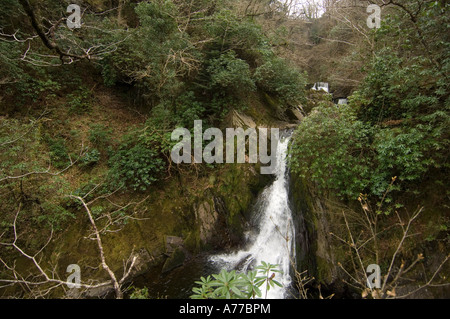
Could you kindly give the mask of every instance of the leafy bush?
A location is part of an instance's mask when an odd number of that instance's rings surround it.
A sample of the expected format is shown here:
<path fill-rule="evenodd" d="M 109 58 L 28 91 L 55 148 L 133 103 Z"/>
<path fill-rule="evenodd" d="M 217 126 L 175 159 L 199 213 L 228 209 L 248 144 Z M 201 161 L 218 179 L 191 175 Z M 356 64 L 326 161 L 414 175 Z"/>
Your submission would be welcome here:
<path fill-rule="evenodd" d="M 67 97 L 69 101 L 68 103 L 69 107 L 69 113 L 71 114 L 75 114 L 79 115 L 84 113 L 90 110 L 91 106 L 91 99 L 92 95 L 90 91 L 86 88 L 82 88 L 77 91 L 68 95 Z"/>
<path fill-rule="evenodd" d="M 256 270 L 245 273 L 239 273 L 234 270 L 232 271 L 223 270 L 218 274 L 214 274 L 205 278 L 201 276 L 201 281 L 196 281 L 196 283 L 202 287 L 194 287 L 193 289 L 194 295 L 191 296 L 192 299 L 254 299 L 262 297 L 262 292 L 260 288 L 264 285 L 266 292 L 268 291 L 276 285 L 282 288 L 282 284 L 275 280 L 272 274 L 281 273 L 277 265 L 273 265 L 269 263 L 262 262 L 260 266 L 256 267 Z"/>
<path fill-rule="evenodd" d="M 116 189 L 122 187 L 138 190 L 144 191 L 153 183 L 158 180 L 165 167 L 164 161 L 158 157 L 159 153 L 153 149 L 148 147 L 143 144 L 135 144 L 128 142 L 126 142 L 120 146 L 118 152 L 110 158 L 109 164 L 110 164 L 109 178 L 111 186 Z"/>
<path fill-rule="evenodd" d="M 63 225 L 70 219 L 76 219 L 75 215 L 69 211 L 59 204 L 48 202 L 44 202 L 41 206 L 41 214 L 35 218 L 39 223 L 45 223 L 53 228 L 53 229 L 58 231 L 62 229 Z"/>
<path fill-rule="evenodd" d="M 60 138 L 55 139 L 49 138 L 48 141 L 50 153 L 50 158 L 53 164 L 56 168 L 64 168 L 68 166 L 70 162 L 69 160 L 69 156 L 64 139 Z"/>
<path fill-rule="evenodd" d="M 203 28 L 208 32 L 208 36 L 219 40 L 212 43 L 210 47 L 212 51 L 220 52 L 224 52 L 228 50 L 233 50 L 240 53 L 238 55 L 248 61 L 252 61 L 256 60 L 270 50 L 267 40 L 260 26 L 251 19 L 243 19 L 228 9 L 220 9 L 215 12 Z"/>
<path fill-rule="evenodd" d="M 99 162 L 101 157 L 101 154 L 97 149 L 93 149 L 88 152 L 80 159 L 81 165 L 83 167 L 91 167 L 95 165 Z"/>
<path fill-rule="evenodd" d="M 284 102 L 290 105 L 297 105 L 304 100 L 304 89 L 306 85 L 306 76 L 298 71 L 294 68 L 289 66 L 287 61 L 274 57 L 263 64 L 256 69 L 254 76 L 257 85 L 263 90 L 274 94 Z"/>
<path fill-rule="evenodd" d="M 342 196 L 348 196 L 356 198 L 369 184 L 370 172 L 370 160 L 365 157 L 369 151 L 370 143 L 370 128 L 362 122 L 357 120 L 353 111 L 347 106 L 341 106 L 322 104 L 312 112 L 309 117 L 305 118 L 295 133 L 294 142 L 290 151 L 290 166 L 292 171 L 317 183 L 321 189 L 332 189 Z"/>
<path fill-rule="evenodd" d="M 177 124 L 183 127 L 191 127 L 196 120 L 204 118 L 204 114 L 206 110 L 203 103 L 198 100 L 195 95 L 194 91 L 188 91 L 178 97 L 175 103 L 175 107 L 176 119 Z"/>
<path fill-rule="evenodd" d="M 247 62 L 241 59 L 237 58 L 235 51 L 229 51 L 223 54 L 218 58 L 210 60 L 207 70 L 211 78 L 211 86 L 223 89 L 226 89 L 229 94 L 236 95 L 256 90 L 255 84 L 251 77 L 250 68 Z"/>
<path fill-rule="evenodd" d="M 406 126 L 394 127 L 373 126 L 358 119 L 351 101 L 349 106 L 341 106 L 320 104 L 301 124 L 295 134 L 291 151 L 290 165 L 293 172 L 317 183 L 321 189 L 333 190 L 336 194 L 356 199 L 361 192 L 367 192 L 372 195 L 382 196 L 389 184 L 392 177 L 397 176 L 400 182 L 412 182 L 422 179 L 425 174 L 436 162 L 430 154 L 440 147 L 440 143 L 436 142 L 426 126 L 410 127 Z"/>

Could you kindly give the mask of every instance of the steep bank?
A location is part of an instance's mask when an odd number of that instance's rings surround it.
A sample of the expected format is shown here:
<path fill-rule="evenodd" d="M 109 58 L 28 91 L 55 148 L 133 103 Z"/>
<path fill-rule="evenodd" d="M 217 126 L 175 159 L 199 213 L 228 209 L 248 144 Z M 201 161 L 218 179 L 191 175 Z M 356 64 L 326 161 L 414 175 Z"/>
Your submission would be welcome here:
<path fill-rule="evenodd" d="M 348 275 L 360 267 L 349 238 L 349 229 L 357 242 L 358 235 L 362 236 L 365 232 L 351 224 L 347 228 L 343 213 L 354 223 L 364 216 L 363 207 L 358 203 L 344 201 L 334 197 L 328 193 L 319 193 L 314 183 L 303 178 L 293 175 L 291 179 L 291 190 L 290 199 L 292 203 L 296 229 L 297 269 L 300 273 L 307 271 L 308 276 L 314 279 L 308 287 L 312 296 L 340 298 L 362 298 L 361 290 Z M 425 207 L 422 213 L 411 225 L 410 232 L 403 245 L 399 246 L 401 236 L 398 231 L 391 231 L 392 228 L 399 227 L 397 216 L 387 216 L 379 221 L 379 233 L 385 235 L 377 237 L 381 262 L 382 277 L 384 276 L 393 257 L 398 254 L 393 263 L 393 269 L 389 280 L 395 280 L 401 269 L 409 267 L 407 279 L 398 281 L 393 297 L 418 298 L 447 298 L 449 294 L 448 279 L 449 265 L 445 262 L 448 258 L 448 228 L 435 226 L 447 216 L 447 210 L 442 203 L 433 200 L 434 194 L 428 193 L 416 198 L 409 198 L 406 194 L 400 199 L 408 203 L 403 212 L 400 208 L 398 216 L 406 223 L 407 219 L 417 207 Z M 376 260 L 361 252 L 364 268 Z M 363 272 L 359 272 L 361 283 L 365 284 Z M 423 189 L 434 189 L 428 183 Z M 435 280 L 437 284 L 433 285 L 431 280 Z"/>
<path fill-rule="evenodd" d="M 245 164 L 210 165 L 185 166 L 144 191 L 127 191 L 115 193 L 103 202 L 99 201 L 90 207 L 94 214 L 108 213 L 108 202 L 116 204 L 140 203 L 136 209 L 135 218 L 128 219 L 116 230 L 107 231 L 101 236 L 107 263 L 116 274 L 122 273 L 124 265 L 130 256 L 137 256 L 137 261 L 125 286 L 132 284 L 137 277 L 150 273 L 156 277 L 176 271 L 205 252 L 239 246 L 250 219 L 249 212 L 258 194 L 272 180 L 271 176 L 261 175 L 259 165 Z M 50 108 L 37 138 L 42 135 L 56 136 L 63 131 L 68 152 L 92 137 L 94 132 L 112 146 L 116 145 L 129 130 L 142 126 L 145 120 L 136 115 L 142 110 L 131 108 L 127 96 L 104 87 L 100 84 L 93 84 L 91 104 L 89 114 L 74 114 L 58 105 Z M 53 233 L 51 242 L 43 251 L 43 268 L 53 269 L 60 278 L 65 279 L 67 266 L 73 264 L 80 265 L 83 280 L 105 281 L 109 279 L 107 274 L 99 265 L 100 261 L 98 247 L 92 239 L 92 230 L 88 217 L 81 207 L 72 202 L 68 201 L 61 204 L 72 216 L 57 221 L 60 228 Z M 222 123 L 223 127 L 269 127 L 289 125 L 276 115 L 279 111 L 276 99 L 271 98 L 271 103 L 267 103 L 268 95 L 256 94 L 248 97 L 248 109 L 233 111 Z M 86 167 L 74 167 L 58 176 L 58 180 L 65 183 L 65 188 L 61 188 L 59 192 L 75 192 L 85 194 L 96 185 L 91 180 L 101 182 L 109 166 L 105 158 L 106 147 L 99 143 L 94 146 L 100 150 L 101 156 L 94 165 Z M 40 235 L 33 236 L 32 247 L 25 246 L 27 251 L 39 250 L 47 241 L 51 229 L 40 223 Z M 36 271 L 32 262 L 16 253 L 8 257 L 17 262 L 17 271 L 24 273 Z M 97 297 L 107 295 L 112 288 L 104 287 L 84 292 L 80 297 Z M 38 229 L 21 222 L 19 230 L 34 232 Z M 2 290 L 3 295 L 14 295 L 18 292 L 12 287 Z M 62 297 L 66 292 L 56 289 L 52 292 L 51 297 Z M 24 183 L 24 193 L 30 192 L 34 184 Z M 32 209 L 40 210 L 37 199 Z M 80 295 L 69 292 L 69 296 L 76 297 Z M 251 114 L 259 114 L 257 119 Z M 61 120 L 52 121 L 53 117 Z M 64 105 L 63 98 L 59 104 Z"/>

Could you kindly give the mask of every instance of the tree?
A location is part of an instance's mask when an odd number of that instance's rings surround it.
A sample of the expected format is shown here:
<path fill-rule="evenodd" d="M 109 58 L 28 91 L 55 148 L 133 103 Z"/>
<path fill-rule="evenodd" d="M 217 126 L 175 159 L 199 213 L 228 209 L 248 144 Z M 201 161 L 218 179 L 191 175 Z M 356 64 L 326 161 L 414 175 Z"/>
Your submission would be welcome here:
<path fill-rule="evenodd" d="M 413 233 L 414 227 L 425 208 L 419 207 L 413 214 L 401 213 L 399 204 L 394 208 L 385 206 L 385 197 L 377 204 L 376 208 L 372 208 L 367 196 L 361 194 L 359 198 L 362 214 L 343 210 L 342 215 L 344 223 L 344 228 L 347 233 L 345 237 L 331 233 L 331 235 L 348 248 L 349 259 L 345 263 L 339 262 L 338 264 L 348 278 L 347 284 L 360 292 L 363 298 L 386 299 L 399 299 L 406 298 L 425 288 L 435 286 L 445 286 L 449 284 L 441 273 L 450 257 L 450 255 L 445 256 L 437 266 L 430 271 L 430 277 L 423 282 L 411 284 L 411 280 L 406 275 L 417 270 L 416 266 L 424 260 L 426 256 L 422 253 L 417 254 L 415 258 L 411 258 L 407 261 L 408 242 L 419 233 Z M 369 264 L 379 267 L 378 283 L 373 283 L 368 274 Z M 385 218 L 391 214 L 393 209 L 398 222 L 386 222 Z M 391 188 L 397 178 L 393 178 Z M 383 263 L 383 269 L 379 266 Z M 389 188 L 385 195 L 389 192 Z"/>
<path fill-rule="evenodd" d="M 87 196 L 96 189 L 93 189 L 84 196 L 68 195 L 68 197 L 79 202 L 87 215 L 93 232 L 87 238 L 92 238 L 96 242 L 101 265 L 108 275 L 110 280 L 95 284 L 91 281 L 85 281 L 77 284 L 77 288 L 86 289 L 92 289 L 112 286 L 117 299 L 123 299 L 123 285 L 130 276 L 139 257 L 133 251 L 124 265 L 123 274 L 121 277 L 117 277 L 116 273 L 111 269 L 107 261 L 102 240 L 102 236 L 109 232 L 118 232 L 123 226 L 123 221 L 131 219 L 139 220 L 134 216 L 137 212 L 130 215 L 118 214 L 131 206 L 138 206 L 143 202 L 137 203 L 130 203 L 124 206 L 115 204 L 116 209 L 105 213 L 99 216 L 94 216 L 90 206 L 97 201 L 104 199 L 108 200 L 112 193 L 100 196 L 86 203 Z M 14 285 L 22 286 L 25 292 L 36 298 L 41 298 L 46 296 L 59 287 L 63 289 L 72 283 L 61 279 L 56 271 L 49 268 L 48 261 L 43 260 L 44 250 L 53 241 L 53 228 L 46 244 L 43 246 L 34 254 L 28 252 L 18 243 L 21 241 L 17 225 L 19 220 L 22 205 L 20 204 L 15 215 L 12 226 L 13 232 L 13 240 L 10 242 L 1 242 L 0 245 L 7 247 L 11 247 L 18 252 L 21 257 L 24 257 L 31 261 L 37 272 L 37 273 L 29 277 L 16 269 L 15 263 L 11 265 L 5 260 L 0 257 L 0 261 L 6 270 L 10 271 L 12 275 L 12 279 L 0 278 L 0 282 L 5 284 L 2 288 Z M 103 226 L 99 229 L 99 222 Z M 6 234 L 4 232 L 0 238 Z"/>
<path fill-rule="evenodd" d="M 28 19 L 34 32 L 24 32 L 16 30 L 11 33 L 4 33 L 2 28 L 0 35 L 3 41 L 15 42 L 18 44 L 27 44 L 26 50 L 22 55 L 20 59 L 31 64 L 39 66 L 57 66 L 63 64 L 71 64 L 79 61 L 86 60 L 92 61 L 101 59 L 107 54 L 117 50 L 117 45 L 125 40 L 124 39 L 112 42 L 103 41 L 104 38 L 109 38 L 100 35 L 110 32 L 122 33 L 126 31 L 120 29 L 112 30 L 103 30 L 97 26 L 102 22 L 97 21 L 95 26 L 84 25 L 83 32 L 70 31 L 65 24 L 67 17 L 59 17 L 55 20 L 47 19 L 49 27 L 44 27 L 42 23 L 43 19 L 37 16 L 37 10 L 30 4 L 28 0 L 18 0 Z M 32 48 L 35 39 L 39 39 L 46 49 L 54 54 L 45 54 L 39 49 L 35 52 Z M 59 59 L 59 64 L 55 61 Z M 83 16 L 87 21 L 87 17 Z M 96 15 L 92 15 L 90 18 Z"/>

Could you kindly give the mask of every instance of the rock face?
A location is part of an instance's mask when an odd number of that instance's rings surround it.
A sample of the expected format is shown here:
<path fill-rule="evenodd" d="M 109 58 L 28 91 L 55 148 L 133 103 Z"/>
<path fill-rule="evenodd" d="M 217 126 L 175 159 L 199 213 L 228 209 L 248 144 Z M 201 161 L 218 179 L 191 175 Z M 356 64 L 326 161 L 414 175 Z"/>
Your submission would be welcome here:
<path fill-rule="evenodd" d="M 173 236 L 166 236 L 165 241 L 166 253 L 165 253 L 168 257 L 163 266 L 162 271 L 163 274 L 183 265 L 186 259 L 188 254 L 186 249 L 184 246 L 184 241 L 181 237 Z"/>
<path fill-rule="evenodd" d="M 181 248 L 177 248 L 169 257 L 164 264 L 161 273 L 164 274 L 171 271 L 172 270 L 183 265 L 186 259 L 185 249 Z"/>
<path fill-rule="evenodd" d="M 183 246 L 184 241 L 181 237 L 173 236 L 166 236 L 165 241 L 166 254 L 171 254 L 177 249 Z"/>
<path fill-rule="evenodd" d="M 297 122 L 298 123 L 302 121 L 304 119 L 304 115 L 302 111 L 302 107 L 300 105 L 299 107 L 290 109 L 289 108 L 286 112 L 289 118 Z"/>
<path fill-rule="evenodd" d="M 215 205 L 207 201 L 200 203 L 195 211 L 195 217 L 198 222 L 200 230 L 200 234 L 199 234 L 201 242 L 206 243 L 211 239 L 214 234 L 215 227 L 217 223 L 219 215 L 215 208 Z"/>
<path fill-rule="evenodd" d="M 296 227 L 297 268 L 301 272 L 308 271 L 308 275 L 315 278 L 318 284 L 328 287 L 333 287 L 334 292 L 341 289 L 340 284 L 341 280 L 336 257 L 337 251 L 332 245 L 332 240 L 330 226 L 335 220 L 334 214 L 332 214 L 333 208 L 325 204 L 326 200 L 312 194 L 306 181 L 296 177 L 291 177 L 291 200 L 295 217 Z"/>
<path fill-rule="evenodd" d="M 236 111 L 233 111 L 232 121 L 232 125 L 235 127 L 250 128 L 255 128 L 258 126 L 257 125 L 253 119 L 251 117 L 241 113 L 235 110 Z"/>
<path fill-rule="evenodd" d="M 150 254 L 146 248 L 142 248 L 135 254 L 137 258 L 133 268 L 131 271 L 130 277 L 132 277 L 140 275 L 146 272 L 153 263 L 156 262 L 156 258 Z"/>

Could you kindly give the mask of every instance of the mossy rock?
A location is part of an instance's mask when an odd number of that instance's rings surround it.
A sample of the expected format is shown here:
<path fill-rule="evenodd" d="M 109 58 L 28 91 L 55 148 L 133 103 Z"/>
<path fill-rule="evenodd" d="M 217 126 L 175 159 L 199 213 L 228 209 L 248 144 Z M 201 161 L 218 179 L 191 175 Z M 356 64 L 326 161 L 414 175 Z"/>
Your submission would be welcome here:
<path fill-rule="evenodd" d="M 183 265 L 186 259 L 186 255 L 181 248 L 177 248 L 172 254 L 166 261 L 163 266 L 162 271 L 163 274 L 171 271 L 174 269 L 179 267 Z"/>

